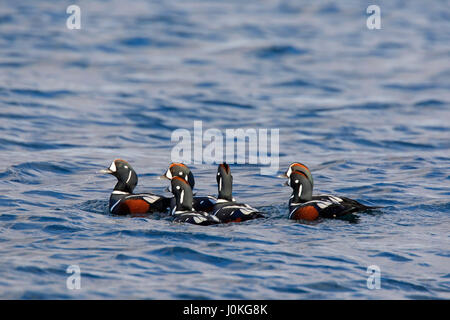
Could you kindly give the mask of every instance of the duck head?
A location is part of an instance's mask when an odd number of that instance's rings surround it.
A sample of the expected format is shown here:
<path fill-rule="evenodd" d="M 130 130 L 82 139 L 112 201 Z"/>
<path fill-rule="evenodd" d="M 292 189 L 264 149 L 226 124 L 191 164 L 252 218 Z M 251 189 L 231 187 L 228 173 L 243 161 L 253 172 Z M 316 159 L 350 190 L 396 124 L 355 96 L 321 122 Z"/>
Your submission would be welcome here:
<path fill-rule="evenodd" d="M 171 185 L 169 189 L 174 196 L 176 202 L 175 211 L 192 211 L 193 195 L 192 190 L 188 182 L 184 179 L 178 176 L 176 176 L 171 179 Z"/>
<path fill-rule="evenodd" d="M 305 173 L 301 171 L 293 170 L 290 174 L 287 183 L 292 189 L 292 193 L 291 200 L 292 203 L 301 203 L 306 202 L 312 200 L 312 196 L 313 186 L 309 178 Z"/>
<path fill-rule="evenodd" d="M 304 176 L 305 174 L 313 187 L 314 183 L 312 175 L 308 167 L 305 165 L 299 162 L 295 162 L 290 165 L 285 173 L 279 176 L 279 177 L 284 178 L 290 178 L 291 175 L 293 171 L 303 172 Z"/>
<path fill-rule="evenodd" d="M 185 164 L 181 163 L 172 163 L 167 170 L 161 177 L 167 179 L 171 180 L 175 177 L 179 177 L 187 181 L 190 186 L 191 189 L 193 189 L 195 184 L 194 176 L 190 170 Z"/>
<path fill-rule="evenodd" d="M 127 161 L 120 159 L 115 159 L 108 168 L 100 171 L 102 173 L 110 174 L 117 178 L 118 181 L 113 190 L 125 192 L 132 193 L 138 182 L 138 178 L 136 173 L 129 163 Z"/>

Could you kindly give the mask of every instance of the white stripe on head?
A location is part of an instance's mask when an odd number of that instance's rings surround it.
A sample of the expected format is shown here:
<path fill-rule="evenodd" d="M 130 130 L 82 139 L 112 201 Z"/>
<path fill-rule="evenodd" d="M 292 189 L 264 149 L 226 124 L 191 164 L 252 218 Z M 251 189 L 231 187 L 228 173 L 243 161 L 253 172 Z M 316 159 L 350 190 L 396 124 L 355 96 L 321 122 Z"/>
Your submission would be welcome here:
<path fill-rule="evenodd" d="M 222 187 L 222 178 L 220 178 L 219 181 L 219 191 L 221 191 Z"/>
<path fill-rule="evenodd" d="M 111 172 L 116 172 L 117 170 L 115 163 L 115 161 L 113 161 L 110 166 L 109 169 Z"/>
<path fill-rule="evenodd" d="M 128 179 L 127 177 L 126 183 L 128 183 L 131 178 L 132 172 L 131 170 L 129 173 Z"/>
<path fill-rule="evenodd" d="M 181 193 L 180 199 L 180 203 L 183 203 L 184 197 L 184 190 L 182 190 Z"/>
<path fill-rule="evenodd" d="M 302 185 L 300 185 L 299 192 L 298 191 L 298 196 L 301 197 L 302 191 Z"/>

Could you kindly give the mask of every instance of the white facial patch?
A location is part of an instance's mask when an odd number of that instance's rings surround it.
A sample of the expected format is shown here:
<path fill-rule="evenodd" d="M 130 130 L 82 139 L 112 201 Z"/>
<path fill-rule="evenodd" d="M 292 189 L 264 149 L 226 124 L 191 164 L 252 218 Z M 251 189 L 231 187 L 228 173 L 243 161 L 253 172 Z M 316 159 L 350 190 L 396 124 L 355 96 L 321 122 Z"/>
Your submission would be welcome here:
<path fill-rule="evenodd" d="M 298 191 L 298 196 L 301 197 L 302 191 L 302 185 L 300 185 L 299 192 Z"/>
<path fill-rule="evenodd" d="M 219 181 L 219 191 L 221 191 L 222 187 L 222 178 L 220 178 Z"/>
<path fill-rule="evenodd" d="M 173 178 L 171 173 L 169 168 L 165 174 L 165 175 L 168 179 L 172 179 Z"/>
<path fill-rule="evenodd" d="M 112 172 L 116 172 L 117 170 L 116 166 L 114 161 L 113 161 L 109 168 L 110 171 Z"/>
<path fill-rule="evenodd" d="M 292 168 L 291 165 L 288 169 L 288 171 L 286 173 L 287 177 L 291 177 L 290 176 L 292 172 Z"/>
<path fill-rule="evenodd" d="M 183 203 L 184 197 L 184 190 L 181 191 L 180 202 Z"/>

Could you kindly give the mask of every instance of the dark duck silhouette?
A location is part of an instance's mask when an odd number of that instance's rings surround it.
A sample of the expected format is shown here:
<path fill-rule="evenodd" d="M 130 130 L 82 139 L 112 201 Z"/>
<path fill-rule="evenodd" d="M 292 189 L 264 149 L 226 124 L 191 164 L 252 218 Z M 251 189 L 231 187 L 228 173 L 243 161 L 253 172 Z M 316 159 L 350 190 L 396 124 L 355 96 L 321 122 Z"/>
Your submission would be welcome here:
<path fill-rule="evenodd" d="M 170 190 L 174 196 L 174 200 L 175 204 L 171 212 L 174 222 L 178 222 L 194 224 L 199 225 L 208 225 L 219 224 L 220 220 L 214 216 L 213 216 L 208 213 L 194 210 L 192 206 L 193 202 L 193 195 L 192 190 L 188 182 L 184 179 L 180 177 L 176 176 L 171 179 L 171 185 Z"/>
<path fill-rule="evenodd" d="M 138 178 L 136 172 L 127 161 L 120 159 L 115 159 L 108 169 L 101 170 L 100 172 L 110 174 L 117 178 L 117 182 L 112 193 L 111 193 L 109 201 L 109 212 L 118 215 L 139 215 L 156 212 L 165 212 L 169 208 L 170 202 L 170 198 L 169 198 L 151 193 L 144 193 L 134 194 L 133 192 L 138 182 Z"/>
<path fill-rule="evenodd" d="M 307 220 L 312 221 L 321 218 L 337 219 L 347 217 L 352 214 L 357 212 L 379 208 L 364 205 L 355 200 L 345 197 L 330 195 L 312 195 L 314 182 L 310 170 L 303 164 L 297 162 L 290 165 L 287 171 L 280 177 L 288 178 L 287 184 L 292 188 L 292 194 L 289 200 L 289 219 L 298 220 Z"/>
<path fill-rule="evenodd" d="M 235 222 L 239 222 L 264 217 L 263 213 L 247 204 L 236 202 L 232 195 L 232 189 L 233 177 L 231 173 L 229 165 L 225 163 L 218 165 L 218 168 L 216 178 L 218 186 L 218 197 L 211 213 L 213 215 L 217 217 L 222 223 Z"/>
<path fill-rule="evenodd" d="M 195 182 L 194 176 L 190 169 L 185 164 L 181 163 L 171 163 L 169 167 L 165 173 L 160 177 L 171 180 L 175 177 L 179 177 L 185 180 L 189 185 L 193 193 Z M 211 212 L 216 201 L 215 197 L 207 196 L 193 196 L 193 202 L 192 206 L 195 211 L 207 212 Z M 170 203 L 170 208 L 172 211 L 176 203 L 173 197 Z"/>

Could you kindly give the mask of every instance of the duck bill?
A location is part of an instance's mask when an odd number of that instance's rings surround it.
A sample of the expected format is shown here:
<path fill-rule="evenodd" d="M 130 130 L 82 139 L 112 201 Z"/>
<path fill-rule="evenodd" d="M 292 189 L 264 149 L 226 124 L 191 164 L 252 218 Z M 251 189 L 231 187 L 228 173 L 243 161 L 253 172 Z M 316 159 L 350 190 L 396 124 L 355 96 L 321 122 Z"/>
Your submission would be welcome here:
<path fill-rule="evenodd" d="M 101 169 L 103 170 L 99 170 L 98 173 L 105 174 L 112 174 L 113 172 L 109 169 Z"/>
<path fill-rule="evenodd" d="M 164 174 L 160 176 L 159 175 L 158 179 L 163 179 L 172 180 L 165 175 L 167 174 Z"/>
<path fill-rule="evenodd" d="M 289 178 L 287 174 L 288 173 L 285 173 L 278 175 L 277 178 Z"/>

